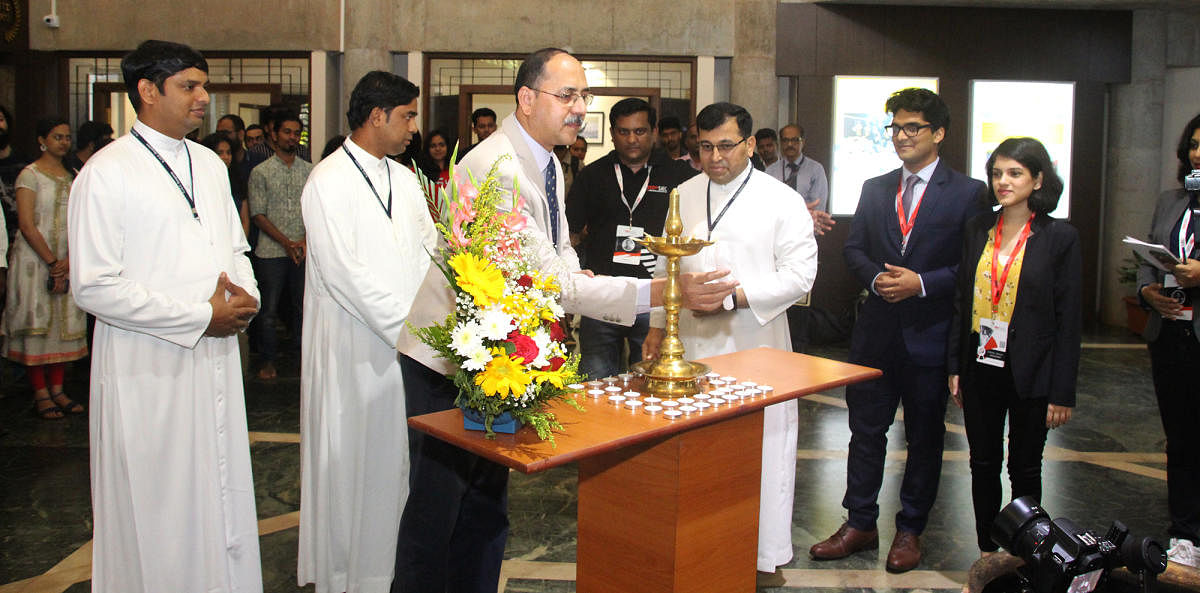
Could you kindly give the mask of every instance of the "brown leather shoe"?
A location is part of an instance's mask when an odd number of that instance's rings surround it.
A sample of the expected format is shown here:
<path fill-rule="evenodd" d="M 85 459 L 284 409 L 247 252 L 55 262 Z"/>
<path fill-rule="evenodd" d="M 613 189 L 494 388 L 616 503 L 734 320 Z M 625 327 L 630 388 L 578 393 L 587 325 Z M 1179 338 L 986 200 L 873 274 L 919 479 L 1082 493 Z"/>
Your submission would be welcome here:
<path fill-rule="evenodd" d="M 917 566 L 920 562 L 922 554 L 919 536 L 915 533 L 904 531 L 898 531 L 892 544 L 887 557 L 887 568 L 888 572 L 901 573 L 911 570 Z"/>
<path fill-rule="evenodd" d="M 825 540 L 814 545 L 810 549 L 810 554 L 814 559 L 825 560 L 840 559 L 863 550 L 878 548 L 878 530 L 867 531 L 856 529 L 844 523 L 835 533 Z"/>

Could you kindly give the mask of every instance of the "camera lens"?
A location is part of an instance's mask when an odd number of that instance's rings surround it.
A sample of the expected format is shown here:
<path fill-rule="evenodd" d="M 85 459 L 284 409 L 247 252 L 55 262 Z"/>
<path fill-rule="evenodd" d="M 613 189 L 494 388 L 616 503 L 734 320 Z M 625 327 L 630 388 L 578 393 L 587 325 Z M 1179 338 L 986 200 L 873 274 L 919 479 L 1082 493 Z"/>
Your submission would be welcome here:
<path fill-rule="evenodd" d="M 1151 574 L 1160 574 L 1166 570 L 1167 560 L 1166 554 L 1161 544 L 1150 537 L 1135 538 L 1127 537 L 1121 546 L 1120 555 L 1125 566 L 1132 572 L 1146 571 Z"/>
<path fill-rule="evenodd" d="M 991 535 L 994 542 L 1015 556 L 1021 558 L 1027 558 L 1034 552 L 1050 531 L 1050 517 L 1032 497 L 1025 496 L 1014 500 L 1003 508 L 994 520 Z"/>

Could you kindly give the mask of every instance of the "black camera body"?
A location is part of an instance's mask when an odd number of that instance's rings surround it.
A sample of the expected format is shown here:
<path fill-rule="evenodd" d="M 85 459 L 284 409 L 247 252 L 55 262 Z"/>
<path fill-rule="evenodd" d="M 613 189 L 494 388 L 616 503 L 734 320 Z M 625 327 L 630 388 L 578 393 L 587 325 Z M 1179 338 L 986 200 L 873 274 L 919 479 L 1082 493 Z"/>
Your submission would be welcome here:
<path fill-rule="evenodd" d="M 1128 528 L 1119 521 L 1114 521 L 1104 537 L 1084 528 L 1065 518 L 1052 519 L 1031 497 L 1020 497 L 1002 509 L 993 524 L 992 540 L 1025 563 L 1017 571 L 1025 589 L 1034 593 L 1089 593 L 1095 590 L 1100 581 L 1111 569 L 1124 566 L 1131 571 L 1152 578 L 1166 569 L 1166 554 L 1161 544 L 1148 537 L 1131 537 Z"/>

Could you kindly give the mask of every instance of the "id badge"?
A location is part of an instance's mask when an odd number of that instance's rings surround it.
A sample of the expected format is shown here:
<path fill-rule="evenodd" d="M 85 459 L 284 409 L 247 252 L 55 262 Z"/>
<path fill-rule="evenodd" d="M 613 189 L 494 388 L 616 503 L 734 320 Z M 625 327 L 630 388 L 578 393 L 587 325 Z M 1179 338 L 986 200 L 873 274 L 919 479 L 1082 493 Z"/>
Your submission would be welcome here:
<path fill-rule="evenodd" d="M 979 343 L 977 349 L 976 362 L 996 367 L 1005 367 L 1008 326 L 1007 322 L 984 318 L 980 318 L 980 324 Z"/>
<path fill-rule="evenodd" d="M 618 225 L 616 231 L 615 244 L 613 258 L 614 263 L 633 265 L 641 265 L 641 247 L 634 241 L 643 237 L 645 228 L 628 225 Z"/>
<path fill-rule="evenodd" d="M 1194 315 L 1193 308 L 1187 291 L 1179 286 L 1177 279 L 1174 274 L 1166 274 L 1164 278 L 1162 293 L 1179 303 L 1182 307 L 1175 320 L 1191 321 Z"/>

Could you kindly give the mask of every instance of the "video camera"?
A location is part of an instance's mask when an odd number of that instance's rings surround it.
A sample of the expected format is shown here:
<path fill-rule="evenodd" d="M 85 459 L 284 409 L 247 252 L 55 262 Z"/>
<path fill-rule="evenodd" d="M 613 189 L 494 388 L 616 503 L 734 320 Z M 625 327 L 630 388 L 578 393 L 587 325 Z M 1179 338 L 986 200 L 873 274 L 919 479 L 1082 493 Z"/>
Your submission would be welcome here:
<path fill-rule="evenodd" d="M 1138 574 L 1144 592 L 1150 592 L 1156 576 L 1166 570 L 1167 559 L 1163 545 L 1149 537 L 1132 537 L 1126 525 L 1114 520 L 1107 533 L 1101 537 L 1065 518 L 1051 519 L 1032 497 L 1019 497 L 1003 508 L 994 522 L 991 535 L 994 542 L 1025 562 L 1017 571 L 1024 590 L 1033 593 L 1091 593 L 1110 570 L 1123 566 Z"/>

